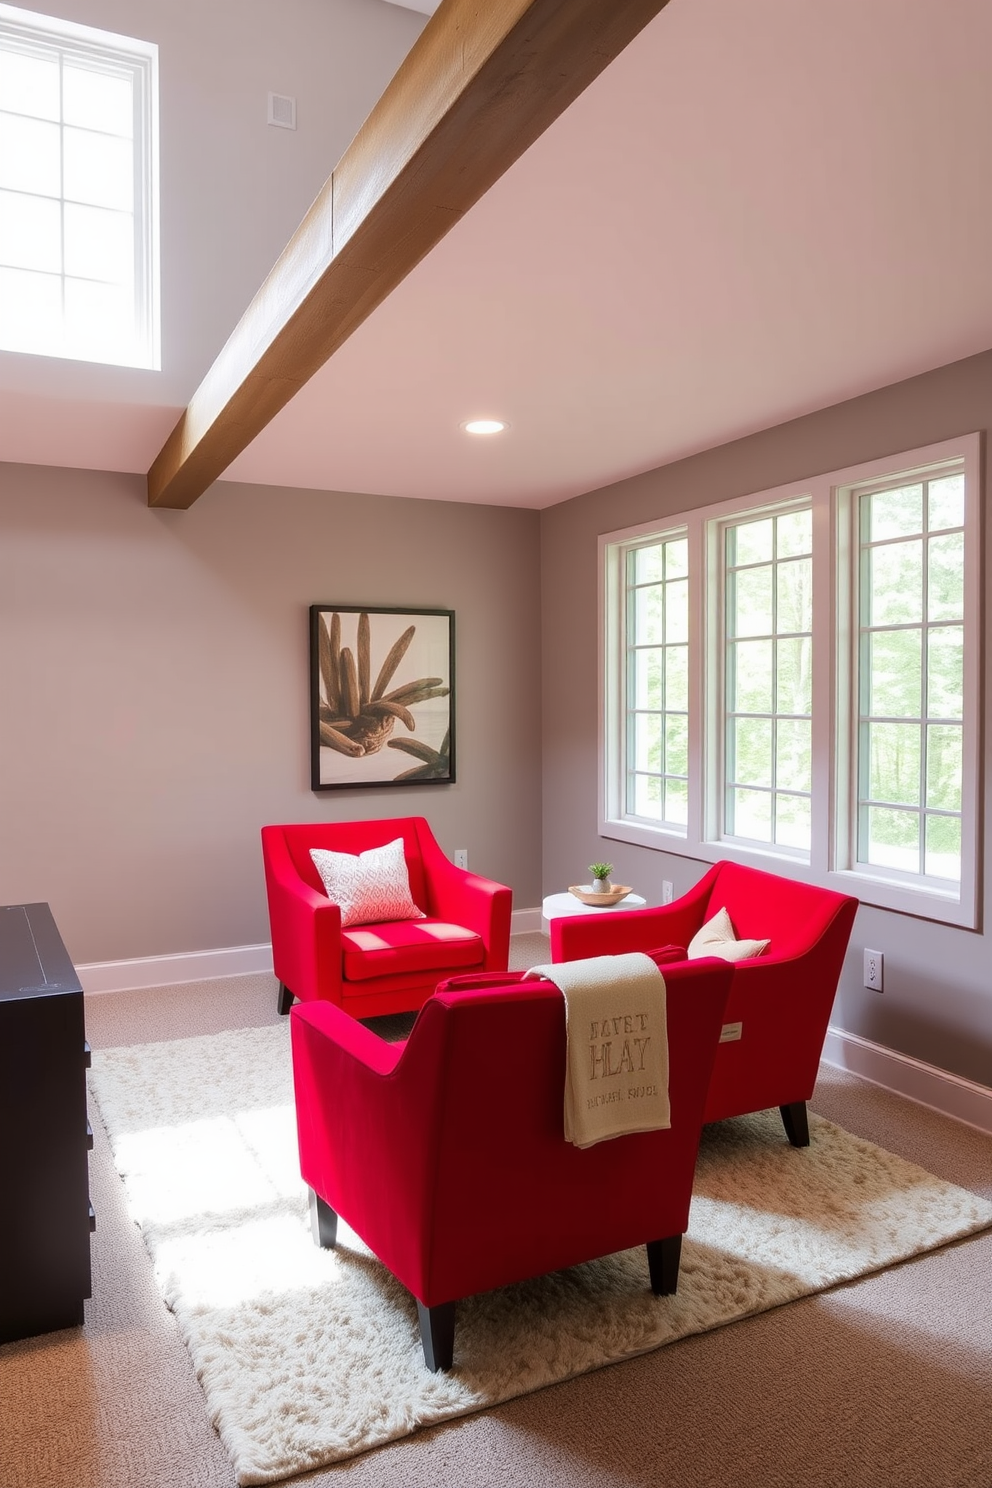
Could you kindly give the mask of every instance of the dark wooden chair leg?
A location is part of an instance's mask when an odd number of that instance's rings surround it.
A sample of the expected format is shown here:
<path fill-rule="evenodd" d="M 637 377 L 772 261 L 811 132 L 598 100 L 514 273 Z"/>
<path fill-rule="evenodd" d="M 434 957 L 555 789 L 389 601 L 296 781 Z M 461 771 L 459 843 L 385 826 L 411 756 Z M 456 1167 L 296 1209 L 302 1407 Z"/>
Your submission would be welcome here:
<path fill-rule="evenodd" d="M 312 1236 L 315 1244 L 323 1248 L 335 1248 L 338 1214 L 311 1188 L 309 1192 L 309 1204 Z"/>
<path fill-rule="evenodd" d="M 280 1015 L 287 1015 L 295 1000 L 294 995 L 281 981 L 279 985 L 278 1002 L 278 1011 Z"/>
<path fill-rule="evenodd" d="M 664 1239 L 648 1242 L 646 1246 L 652 1292 L 658 1295 L 673 1295 L 677 1289 L 682 1241 L 682 1235 L 678 1234 Z"/>
<path fill-rule="evenodd" d="M 791 1145 L 798 1148 L 808 1146 L 810 1141 L 809 1134 L 807 1111 L 805 1102 L 801 1101 L 779 1107 L 786 1134 Z"/>
<path fill-rule="evenodd" d="M 423 1351 L 427 1367 L 434 1372 L 450 1369 L 452 1365 L 455 1323 L 455 1303 L 451 1302 L 427 1308 L 418 1298 L 417 1303 Z"/>

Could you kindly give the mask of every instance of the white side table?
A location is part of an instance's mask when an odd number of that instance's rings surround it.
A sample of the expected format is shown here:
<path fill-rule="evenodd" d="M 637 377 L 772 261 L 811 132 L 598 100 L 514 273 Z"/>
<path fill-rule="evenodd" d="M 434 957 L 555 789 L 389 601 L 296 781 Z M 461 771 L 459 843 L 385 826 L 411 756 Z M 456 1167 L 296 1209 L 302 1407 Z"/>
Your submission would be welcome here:
<path fill-rule="evenodd" d="M 550 934 L 550 921 L 554 918 L 577 915 L 612 915 L 624 911 L 645 907 L 647 901 L 642 895 L 631 892 L 616 904 L 611 906 L 592 906 L 584 904 L 568 891 L 549 895 L 544 898 L 542 904 L 542 931 L 546 934 Z"/>

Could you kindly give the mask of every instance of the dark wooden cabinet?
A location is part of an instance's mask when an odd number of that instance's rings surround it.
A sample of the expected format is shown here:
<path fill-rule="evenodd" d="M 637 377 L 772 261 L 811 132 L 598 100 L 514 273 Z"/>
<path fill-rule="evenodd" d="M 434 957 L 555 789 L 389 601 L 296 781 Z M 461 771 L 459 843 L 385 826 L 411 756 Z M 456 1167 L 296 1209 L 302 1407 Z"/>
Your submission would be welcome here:
<path fill-rule="evenodd" d="M 88 1194 L 88 1149 L 92 1142 L 86 1111 L 85 1069 L 89 1059 L 85 1036 L 82 989 L 47 903 L 0 906 L 0 1343 L 83 1323 L 83 1302 L 91 1294 L 90 1235 L 94 1222 Z"/>

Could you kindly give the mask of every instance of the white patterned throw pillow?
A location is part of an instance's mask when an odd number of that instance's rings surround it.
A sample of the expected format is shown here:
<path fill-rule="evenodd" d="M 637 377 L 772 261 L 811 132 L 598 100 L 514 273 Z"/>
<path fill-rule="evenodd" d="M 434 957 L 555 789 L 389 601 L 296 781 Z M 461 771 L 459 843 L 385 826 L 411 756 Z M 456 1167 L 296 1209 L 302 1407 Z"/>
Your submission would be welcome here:
<path fill-rule="evenodd" d="M 691 941 L 687 949 L 687 958 L 692 959 L 713 956 L 732 962 L 761 955 L 770 943 L 769 939 L 736 939 L 734 929 L 727 910 L 724 906 L 709 921 L 704 924 Z"/>
<path fill-rule="evenodd" d="M 385 845 L 355 855 L 323 849 L 311 849 L 310 854 L 330 899 L 340 906 L 342 928 L 353 925 L 422 918 L 426 916 L 412 899 L 402 837 Z"/>

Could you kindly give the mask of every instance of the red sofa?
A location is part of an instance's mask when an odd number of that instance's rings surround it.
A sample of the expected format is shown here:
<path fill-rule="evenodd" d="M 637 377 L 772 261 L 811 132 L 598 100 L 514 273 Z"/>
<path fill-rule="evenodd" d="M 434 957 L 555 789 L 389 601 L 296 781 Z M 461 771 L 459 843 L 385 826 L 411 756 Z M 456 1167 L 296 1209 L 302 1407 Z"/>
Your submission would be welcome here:
<path fill-rule="evenodd" d="M 600 955 L 667 948 L 661 959 L 667 963 L 683 952 L 703 925 L 725 906 L 738 938 L 771 939 L 762 955 L 735 963 L 725 1018 L 727 1029 L 717 1054 L 704 1115 L 707 1122 L 779 1105 L 788 1139 L 795 1147 L 809 1144 L 806 1102 L 812 1095 L 829 1018 L 858 904 L 855 898 L 727 861 L 716 862 L 690 892 L 668 905 L 607 914 L 560 918 L 551 923 L 552 962 L 565 961 Z"/>
<path fill-rule="evenodd" d="M 509 888 L 455 866 L 443 853 L 424 817 L 408 817 L 368 821 L 264 826 L 261 832 L 275 974 L 280 983 L 279 1010 L 287 1013 L 294 999 L 333 1002 L 357 1018 L 418 1009 L 433 991 L 439 980 L 456 972 L 505 969 L 508 962 L 512 894 Z M 312 847 L 356 855 L 402 837 L 412 897 L 427 918 L 342 927 L 339 906 L 329 899 L 309 852 Z"/>
<path fill-rule="evenodd" d="M 388 1044 L 327 1002 L 293 1006 L 291 1028 L 301 1172 L 310 1189 L 315 1240 L 333 1246 L 339 1214 L 417 1299 L 425 1357 L 431 1369 L 452 1363 L 455 1303 L 460 1298 L 647 1242 L 652 1289 L 661 1294 L 675 1291 L 706 1094 L 732 974 L 730 966 L 712 959 L 665 969 L 670 1060 L 671 1129 L 620 1136 L 580 1150 L 564 1138 L 565 1017 L 563 996 L 552 983 L 508 977 L 454 978 L 423 1006 L 407 1042 Z"/>

